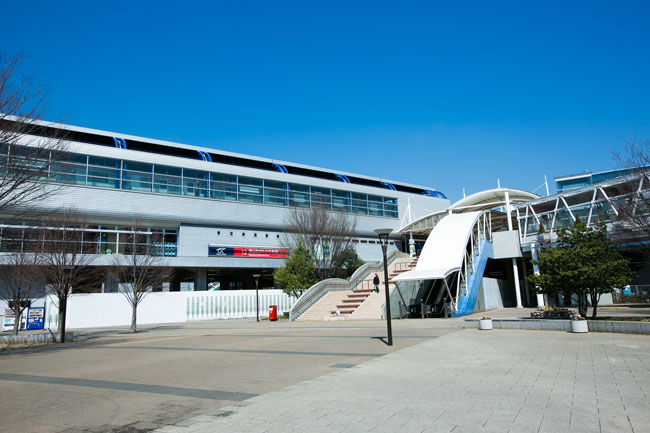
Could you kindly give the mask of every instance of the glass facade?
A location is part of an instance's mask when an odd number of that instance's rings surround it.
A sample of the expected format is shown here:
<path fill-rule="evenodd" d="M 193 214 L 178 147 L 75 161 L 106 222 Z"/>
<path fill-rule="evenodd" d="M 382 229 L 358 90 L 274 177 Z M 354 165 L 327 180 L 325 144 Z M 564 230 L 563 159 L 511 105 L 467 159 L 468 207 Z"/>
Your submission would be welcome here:
<path fill-rule="evenodd" d="M 173 230 L 156 228 L 138 229 L 130 227 L 118 227 L 90 226 L 84 228 L 81 238 L 77 240 L 79 253 L 88 254 L 131 254 L 134 247 L 141 251 L 145 251 L 154 256 L 160 256 L 173 257 L 177 255 L 177 231 Z M 34 252 L 47 251 L 45 244 L 51 241 L 42 235 L 44 228 L 20 224 L 0 223 L 0 252 Z"/>
<path fill-rule="evenodd" d="M 398 218 L 397 198 L 380 196 L 313 186 L 270 180 L 139 162 L 69 153 L 64 153 L 57 157 L 57 162 L 50 164 L 50 179 L 59 183 L 143 192 L 232 201 L 257 204 L 309 208 L 318 208 L 334 211 L 389 218 Z"/>

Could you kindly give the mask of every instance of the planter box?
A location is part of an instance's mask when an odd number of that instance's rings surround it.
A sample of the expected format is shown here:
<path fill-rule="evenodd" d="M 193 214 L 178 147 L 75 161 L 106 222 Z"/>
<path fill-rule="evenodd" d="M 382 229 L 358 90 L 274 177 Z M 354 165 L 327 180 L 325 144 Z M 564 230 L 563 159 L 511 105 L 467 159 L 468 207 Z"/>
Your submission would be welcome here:
<path fill-rule="evenodd" d="M 574 333 L 587 333 L 588 331 L 588 325 L 586 320 L 572 320 L 571 323 L 571 332 Z"/>
<path fill-rule="evenodd" d="M 479 329 L 482 330 L 492 330 L 493 328 L 493 324 L 491 319 L 480 319 L 479 322 Z"/>

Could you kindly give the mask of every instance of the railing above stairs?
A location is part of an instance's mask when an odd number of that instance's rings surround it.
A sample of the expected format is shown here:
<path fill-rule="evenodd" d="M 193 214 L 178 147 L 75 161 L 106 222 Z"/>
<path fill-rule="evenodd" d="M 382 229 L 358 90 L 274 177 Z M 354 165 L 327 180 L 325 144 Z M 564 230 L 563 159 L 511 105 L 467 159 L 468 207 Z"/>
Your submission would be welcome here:
<path fill-rule="evenodd" d="M 358 268 L 348 280 L 335 278 L 319 281 L 303 293 L 293 306 L 289 312 L 290 320 L 295 320 L 328 292 L 333 291 L 337 291 L 354 290 L 358 285 L 363 283 L 367 276 L 374 273 L 383 273 L 383 262 L 376 262 L 374 263 L 367 263 Z M 396 251 L 391 251 L 387 256 L 387 260 L 388 266 L 397 259 L 409 257 L 407 253 Z"/>

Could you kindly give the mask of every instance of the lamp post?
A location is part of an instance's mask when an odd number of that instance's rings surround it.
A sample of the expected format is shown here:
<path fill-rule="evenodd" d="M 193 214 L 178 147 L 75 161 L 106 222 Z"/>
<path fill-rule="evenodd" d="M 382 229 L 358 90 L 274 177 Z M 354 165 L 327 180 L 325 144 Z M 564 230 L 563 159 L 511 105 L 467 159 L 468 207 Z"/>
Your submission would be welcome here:
<path fill-rule="evenodd" d="M 255 278 L 256 292 L 256 304 L 257 322 L 259 322 L 260 321 L 259 316 L 259 279 L 261 276 L 261 274 L 252 274 L 253 278 Z"/>
<path fill-rule="evenodd" d="M 384 274 L 385 288 L 386 310 L 387 326 L 387 344 L 392 347 L 392 337 L 391 316 L 390 307 L 389 290 L 389 286 L 387 264 L 387 255 L 388 237 L 392 231 L 392 229 L 376 229 L 375 232 L 379 237 L 383 255 Z"/>

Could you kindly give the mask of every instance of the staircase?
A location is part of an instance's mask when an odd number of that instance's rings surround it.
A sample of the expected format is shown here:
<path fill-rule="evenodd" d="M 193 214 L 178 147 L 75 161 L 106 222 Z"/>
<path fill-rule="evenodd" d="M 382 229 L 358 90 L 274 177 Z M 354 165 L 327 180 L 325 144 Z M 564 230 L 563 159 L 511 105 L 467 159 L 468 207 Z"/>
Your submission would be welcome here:
<path fill-rule="evenodd" d="M 383 272 L 376 273 L 380 278 L 379 293 L 374 292 L 372 281 L 375 273 L 368 274 L 353 290 L 337 291 L 329 291 L 306 311 L 299 316 L 296 320 L 305 321 L 342 320 L 374 320 L 381 319 L 383 307 L 385 302 L 385 285 L 383 279 Z M 417 259 L 406 258 L 395 260 L 389 267 L 389 281 L 394 277 L 415 267 Z M 395 287 L 391 282 L 388 289 Z"/>
<path fill-rule="evenodd" d="M 457 302 L 457 311 L 452 316 L 459 317 L 472 314 L 474 310 L 488 258 L 493 257 L 493 247 L 492 243 L 484 240 L 481 244 L 480 252 L 476 254 L 475 259 L 476 262 L 475 269 L 468 269 L 467 278 L 468 282 L 461 284 L 461 294 Z"/>

